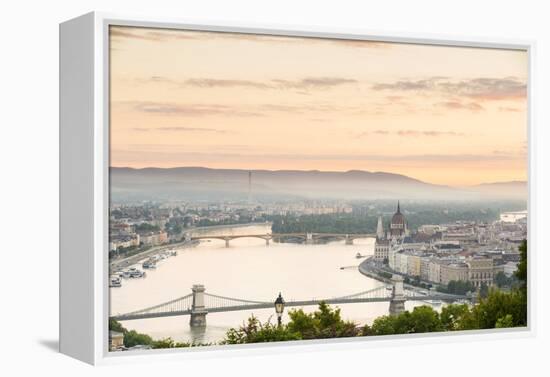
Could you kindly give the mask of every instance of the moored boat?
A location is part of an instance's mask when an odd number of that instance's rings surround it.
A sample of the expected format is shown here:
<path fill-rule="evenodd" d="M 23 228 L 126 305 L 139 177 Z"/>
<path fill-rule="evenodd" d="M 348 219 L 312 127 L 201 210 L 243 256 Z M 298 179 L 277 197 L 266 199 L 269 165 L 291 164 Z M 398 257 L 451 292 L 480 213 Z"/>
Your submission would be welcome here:
<path fill-rule="evenodd" d="M 110 278 L 110 282 L 109 287 L 121 287 L 122 285 L 122 283 L 120 277 L 117 276 L 113 276 Z"/>

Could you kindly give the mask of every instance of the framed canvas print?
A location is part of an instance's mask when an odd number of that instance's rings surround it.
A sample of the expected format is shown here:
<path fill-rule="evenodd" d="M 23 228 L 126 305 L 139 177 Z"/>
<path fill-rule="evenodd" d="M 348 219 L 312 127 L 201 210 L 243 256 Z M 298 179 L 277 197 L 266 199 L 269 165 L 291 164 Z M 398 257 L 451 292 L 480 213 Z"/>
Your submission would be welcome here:
<path fill-rule="evenodd" d="M 278 352 L 312 347 L 369 346 L 374 342 L 437 341 L 532 334 L 534 320 L 530 310 L 533 253 L 528 247 L 530 213 L 533 194 L 530 190 L 530 95 L 532 42 L 432 39 L 421 36 L 386 35 L 357 31 L 200 24 L 124 17 L 92 13 L 60 24 L 61 207 L 60 350 L 92 364 L 159 356 L 188 357 L 199 354 Z"/>

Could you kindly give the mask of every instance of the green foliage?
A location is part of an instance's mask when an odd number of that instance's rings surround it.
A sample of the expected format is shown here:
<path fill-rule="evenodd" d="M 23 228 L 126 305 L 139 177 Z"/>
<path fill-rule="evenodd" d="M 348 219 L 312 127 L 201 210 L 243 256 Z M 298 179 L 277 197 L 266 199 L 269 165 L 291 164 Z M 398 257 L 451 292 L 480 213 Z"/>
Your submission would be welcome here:
<path fill-rule="evenodd" d="M 301 339 L 300 335 L 289 330 L 287 326 L 280 326 L 274 325 L 269 322 L 262 324 L 256 317 L 252 316 L 248 320 L 247 324 L 242 326 L 238 329 L 232 328 L 228 330 L 222 344 L 241 344 L 250 343 L 269 342 L 280 341 L 297 340 Z"/>
<path fill-rule="evenodd" d="M 349 337 L 356 336 L 360 333 L 356 324 L 350 321 L 344 321 L 341 317 L 339 308 L 333 309 L 324 302 L 320 302 L 318 310 L 313 313 L 305 313 L 302 309 L 289 311 L 289 316 L 291 320 L 287 325 L 289 330 L 294 333 L 300 334 L 301 339 L 319 339 L 326 338 Z"/>
<path fill-rule="evenodd" d="M 523 241 L 519 248 L 520 254 L 520 261 L 517 267 L 518 267 L 515 276 L 523 283 L 522 285 L 526 290 L 527 282 L 527 240 L 523 240 Z"/>
<path fill-rule="evenodd" d="M 489 293 L 489 289 L 488 285 L 484 282 L 480 285 L 479 293 L 479 297 L 482 298 L 487 298 Z"/>
<path fill-rule="evenodd" d="M 372 326 L 364 326 L 362 335 L 385 335 L 398 334 L 419 333 L 443 331 L 444 329 L 438 314 L 435 310 L 428 306 L 420 306 L 414 308 L 412 312 L 406 311 L 394 316 L 390 315 L 379 317 L 373 322 Z"/>
<path fill-rule="evenodd" d="M 138 345 L 143 345 L 150 346 L 155 349 L 166 348 L 174 348 L 189 347 L 203 345 L 208 345 L 206 344 L 197 344 L 182 342 L 175 342 L 172 338 L 167 338 L 159 340 L 154 340 L 148 335 L 136 332 L 135 330 L 128 330 L 122 326 L 119 322 L 113 319 L 109 319 L 109 330 L 123 333 L 124 337 L 124 346 L 128 348 Z"/>
<path fill-rule="evenodd" d="M 249 318 L 247 324 L 242 326 L 238 329 L 232 328 L 227 332 L 222 344 L 237 344 L 291 340 L 312 339 L 332 338 L 341 337 L 351 337 L 360 335 L 360 331 L 356 324 L 352 322 L 342 320 L 340 313 L 340 309 L 334 309 L 322 301 L 315 313 L 305 313 L 302 309 L 296 310 L 291 310 L 289 313 L 290 320 L 288 324 L 284 324 L 280 326 L 273 325 L 269 322 L 262 324 L 257 318 L 253 316 Z"/>
<path fill-rule="evenodd" d="M 378 271 L 377 274 L 382 277 L 386 279 L 391 279 L 393 275 L 391 273 L 384 271 Z"/>
<path fill-rule="evenodd" d="M 124 346 L 128 348 L 133 347 L 137 345 L 151 345 L 153 344 L 153 340 L 149 335 L 138 333 L 134 330 L 129 330 L 131 331 L 126 331 L 124 334 Z"/>
<path fill-rule="evenodd" d="M 274 216 L 272 220 L 272 233 L 303 233 L 308 232 L 331 233 L 371 233 L 375 231 L 377 222 L 377 217 L 371 217 L 359 216 L 351 214 L 324 214 L 320 215 L 308 215 L 296 216 L 292 215 L 282 216 Z"/>
<path fill-rule="evenodd" d="M 508 287 L 512 287 L 514 284 L 516 280 L 514 276 L 507 276 L 503 271 L 499 271 L 494 277 L 494 281 L 497 287 L 501 288 Z"/>
<path fill-rule="evenodd" d="M 406 276 L 403 281 L 405 284 L 409 284 L 415 286 L 426 289 L 430 289 L 432 286 L 431 284 L 427 284 L 421 281 L 419 276 L 411 277 Z"/>
<path fill-rule="evenodd" d="M 183 230 L 183 225 L 179 223 L 171 222 L 170 222 L 166 224 L 165 228 L 168 234 L 171 235 L 180 235 Z"/>
<path fill-rule="evenodd" d="M 159 226 L 155 225 L 152 225 L 148 223 L 140 223 L 142 224 L 135 225 L 135 230 L 137 233 L 144 232 L 151 232 L 158 231 L 160 230 Z"/>
<path fill-rule="evenodd" d="M 522 290 L 513 290 L 508 293 L 492 289 L 486 298 L 481 300 L 479 304 L 476 305 L 472 308 L 473 322 L 470 326 L 472 328 L 486 329 L 495 328 L 498 320 L 509 315 L 512 317 L 512 321 L 513 327 L 527 326 L 527 299 L 526 292 Z"/>
<path fill-rule="evenodd" d="M 507 315 L 498 319 L 495 325 L 495 328 L 507 328 L 514 327 L 514 321 L 512 315 L 508 314 Z"/>
<path fill-rule="evenodd" d="M 113 319 L 109 319 L 109 330 L 119 332 L 124 334 L 128 331 L 117 321 Z"/>
<path fill-rule="evenodd" d="M 194 344 L 185 342 L 176 342 L 172 339 L 170 337 L 168 338 L 163 339 L 159 340 L 156 340 L 151 343 L 152 348 L 155 349 L 176 348 L 181 348 L 190 347 L 194 346 Z"/>
<path fill-rule="evenodd" d="M 452 304 L 442 308 L 440 316 L 441 324 L 444 330 L 447 331 L 463 330 L 467 323 L 471 323 L 471 313 L 468 305 L 464 304 L 459 305 L 457 304 Z"/>
<path fill-rule="evenodd" d="M 268 219 L 273 222 L 272 229 L 273 233 L 317 232 L 322 233 L 372 233 L 376 231 L 377 220 L 380 213 L 392 213 L 396 209 L 394 200 L 386 202 L 368 202 L 354 205 L 353 213 L 342 213 L 311 215 L 297 215 L 273 216 Z M 525 206 L 525 201 L 512 202 L 503 202 L 485 203 L 481 206 L 473 203 L 431 202 L 402 203 L 401 209 L 405 211 L 405 215 L 410 229 L 417 229 L 420 225 L 453 223 L 457 221 L 470 221 L 487 222 L 497 220 L 501 211 L 512 210 L 519 210 Z M 368 209 L 374 204 L 374 209 Z"/>
<path fill-rule="evenodd" d="M 454 281 L 450 281 L 446 287 L 442 286 L 438 286 L 436 289 L 437 291 L 445 293 L 461 295 L 465 295 L 468 292 L 474 291 L 474 287 L 472 283 L 468 281 L 458 281 L 452 280 Z"/>
<path fill-rule="evenodd" d="M 259 223 L 264 223 L 270 219 L 265 216 L 255 216 L 244 214 L 240 214 L 239 218 L 228 218 L 218 221 L 214 221 L 207 218 L 200 219 L 195 225 L 200 227 L 204 227 L 224 225 L 229 225 L 246 224 L 258 222 Z M 205 213 L 201 215 L 209 215 Z"/>

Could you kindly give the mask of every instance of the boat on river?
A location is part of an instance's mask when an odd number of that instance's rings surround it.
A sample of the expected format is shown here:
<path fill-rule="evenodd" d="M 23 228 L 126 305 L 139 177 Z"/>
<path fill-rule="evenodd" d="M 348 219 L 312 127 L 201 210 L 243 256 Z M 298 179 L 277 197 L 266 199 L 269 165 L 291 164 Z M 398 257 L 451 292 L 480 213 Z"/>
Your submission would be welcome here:
<path fill-rule="evenodd" d="M 148 260 L 142 263 L 142 268 L 145 269 L 154 269 L 156 268 L 156 264 L 154 260 Z"/>
<path fill-rule="evenodd" d="M 121 287 L 122 285 L 122 283 L 120 277 L 117 276 L 113 276 L 110 278 L 110 282 L 109 287 Z"/>
<path fill-rule="evenodd" d="M 145 272 L 138 269 L 134 267 L 133 267 L 128 270 L 127 270 L 129 278 L 141 278 L 146 276 Z"/>

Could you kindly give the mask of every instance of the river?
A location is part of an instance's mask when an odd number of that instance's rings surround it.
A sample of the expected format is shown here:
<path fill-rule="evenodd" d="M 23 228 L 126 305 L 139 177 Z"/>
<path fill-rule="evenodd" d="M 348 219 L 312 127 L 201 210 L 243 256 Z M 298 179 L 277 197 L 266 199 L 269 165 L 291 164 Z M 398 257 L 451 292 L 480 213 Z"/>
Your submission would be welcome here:
<path fill-rule="evenodd" d="M 189 294 L 193 284 L 204 284 L 207 293 L 256 301 L 274 301 L 280 291 L 285 300 L 304 300 L 344 296 L 378 287 L 384 284 L 359 273 L 357 266 L 363 259 L 356 259 L 356 254 L 373 255 L 374 239 L 356 239 L 353 245 L 345 245 L 343 240 L 321 245 L 312 245 L 272 242 L 266 247 L 264 239 L 250 238 L 240 238 L 230 241 L 230 247 L 226 249 L 224 240 L 201 241 L 196 247 L 179 248 L 177 256 L 160 261 L 155 270 L 148 270 L 145 279 L 125 279 L 121 288 L 110 288 L 111 314 L 120 314 L 162 303 Z M 259 309 L 261 310 L 214 313 L 207 314 L 207 328 L 198 329 L 189 327 L 189 316 L 169 317 L 127 321 L 122 322 L 124 327 L 151 335 L 155 340 L 168 337 L 178 341 L 216 342 L 222 340 L 227 330 L 232 327 L 237 327 L 253 314 L 261 320 L 276 322 L 275 309 Z M 340 304 L 342 317 L 360 324 L 371 323 L 375 317 L 388 314 L 389 303 Z M 272 232 L 269 224 L 199 230 L 201 235 L 242 234 L 263 234 Z M 315 305 L 302 308 L 307 312 L 315 311 Z M 284 310 L 283 321 L 288 321 L 288 308 Z M 420 304 L 407 302 L 407 309 Z"/>

